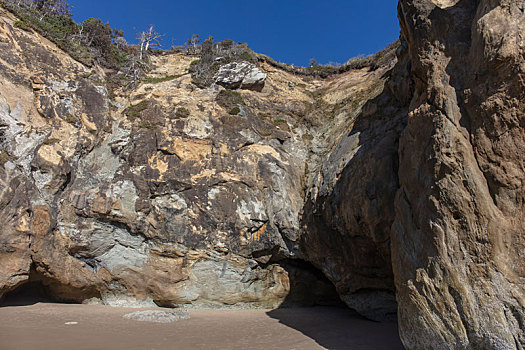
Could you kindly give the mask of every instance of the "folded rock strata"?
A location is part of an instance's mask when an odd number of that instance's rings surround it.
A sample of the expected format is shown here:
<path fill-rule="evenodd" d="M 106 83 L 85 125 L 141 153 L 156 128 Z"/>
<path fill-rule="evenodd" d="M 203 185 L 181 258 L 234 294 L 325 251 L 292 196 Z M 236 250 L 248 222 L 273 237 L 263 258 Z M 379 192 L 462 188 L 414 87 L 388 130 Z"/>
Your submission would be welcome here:
<path fill-rule="evenodd" d="M 108 86 L 105 70 L 79 64 L 42 37 L 15 27 L 16 18 L 3 9 L 0 18 L 0 180 L 0 297 L 30 282 L 38 282 L 57 300 L 152 303 L 163 306 L 265 307 L 333 302 L 338 296 L 350 307 L 373 320 L 398 319 L 401 337 L 406 349 L 523 349 L 525 342 L 524 133 L 525 9 L 521 0 L 444 1 L 400 0 L 398 10 L 402 34 L 393 54 L 376 66 L 354 69 L 324 78 L 293 74 L 262 58 L 257 65 L 241 61 L 222 66 L 211 88 L 198 88 L 186 74 L 193 58 L 177 54 L 152 56 L 151 78 L 176 77 L 142 82 L 133 92 Z"/>

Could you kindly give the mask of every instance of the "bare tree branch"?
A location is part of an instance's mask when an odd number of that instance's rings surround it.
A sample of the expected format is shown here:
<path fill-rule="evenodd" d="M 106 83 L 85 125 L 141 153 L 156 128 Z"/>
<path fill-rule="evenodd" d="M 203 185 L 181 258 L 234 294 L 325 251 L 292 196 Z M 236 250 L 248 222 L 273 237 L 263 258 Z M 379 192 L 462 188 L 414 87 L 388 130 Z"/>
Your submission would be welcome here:
<path fill-rule="evenodd" d="M 139 59 L 142 60 L 145 58 L 150 47 L 161 47 L 160 39 L 164 36 L 154 31 L 154 26 L 150 24 L 150 27 L 148 31 L 140 33 L 138 39 L 140 42 L 140 52 Z"/>

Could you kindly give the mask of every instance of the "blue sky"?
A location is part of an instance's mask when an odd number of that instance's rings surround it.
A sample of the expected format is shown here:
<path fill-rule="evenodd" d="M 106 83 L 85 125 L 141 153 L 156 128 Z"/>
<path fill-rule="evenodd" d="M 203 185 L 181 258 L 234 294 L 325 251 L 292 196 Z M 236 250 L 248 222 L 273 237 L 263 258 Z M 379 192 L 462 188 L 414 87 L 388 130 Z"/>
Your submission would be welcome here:
<path fill-rule="evenodd" d="M 182 45 L 194 32 L 204 39 L 211 35 L 217 40 L 229 39 L 246 43 L 255 51 L 266 54 L 279 61 L 297 65 L 308 65 L 311 57 L 322 63 L 334 62 L 345 63 L 349 58 L 362 54 L 366 55 L 377 52 L 399 37 L 399 28 L 396 8 L 398 0 L 317 0 L 266 0 L 262 1 L 238 0 L 151 0 L 147 1 L 131 0 L 69 0 L 75 20 L 80 22 L 90 17 L 100 18 L 114 27 L 124 30 L 127 42 L 134 42 L 137 32 L 148 29 L 150 24 L 154 24 L 157 32 L 165 34 L 163 48 L 169 48 L 172 42 L 176 45 Z"/>

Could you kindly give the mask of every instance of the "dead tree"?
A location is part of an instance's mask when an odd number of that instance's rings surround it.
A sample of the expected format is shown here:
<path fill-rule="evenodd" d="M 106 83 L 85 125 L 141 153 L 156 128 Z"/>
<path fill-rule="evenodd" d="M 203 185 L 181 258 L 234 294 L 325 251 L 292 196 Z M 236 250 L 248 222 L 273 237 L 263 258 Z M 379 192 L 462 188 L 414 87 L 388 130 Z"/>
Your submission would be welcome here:
<path fill-rule="evenodd" d="M 144 64 L 135 54 L 130 54 L 128 62 L 127 67 L 123 75 L 128 79 L 128 83 L 126 84 L 125 88 L 129 88 L 133 89 L 137 87 L 140 82 L 142 71 L 145 69 Z"/>
<path fill-rule="evenodd" d="M 140 47 L 139 60 L 143 60 L 147 54 L 149 47 L 160 47 L 161 45 L 160 41 L 163 35 L 160 34 L 154 31 L 154 27 L 155 26 L 151 25 L 148 31 L 139 34 L 138 39 L 140 42 Z"/>
<path fill-rule="evenodd" d="M 70 15 L 70 8 L 69 3 L 65 0 L 36 0 L 36 9 L 40 12 L 40 16 L 39 21 L 41 21 L 47 16 Z"/>

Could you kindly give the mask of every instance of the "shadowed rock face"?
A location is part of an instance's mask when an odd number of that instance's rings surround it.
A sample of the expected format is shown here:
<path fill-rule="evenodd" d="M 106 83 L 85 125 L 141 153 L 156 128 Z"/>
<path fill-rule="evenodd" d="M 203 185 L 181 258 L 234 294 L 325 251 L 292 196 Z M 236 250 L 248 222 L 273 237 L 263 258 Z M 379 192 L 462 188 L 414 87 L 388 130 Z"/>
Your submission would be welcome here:
<path fill-rule="evenodd" d="M 337 142 L 323 163 L 307 200 L 303 216 L 304 227 L 301 238 L 301 247 L 305 256 L 317 266 L 332 280 L 343 300 L 352 308 L 369 318 L 380 321 L 395 319 L 397 310 L 390 253 L 390 230 L 395 217 L 394 198 L 399 187 L 397 174 L 398 168 L 397 150 L 399 137 L 406 124 L 407 109 L 405 105 L 409 97 L 410 88 L 407 66 L 407 51 L 404 43 L 398 50 L 399 63 L 383 77 L 388 83 L 377 87 L 364 106 L 355 111 L 355 118 L 338 138 Z"/>
<path fill-rule="evenodd" d="M 407 349 L 523 349 L 525 345 L 524 332 L 525 309 L 524 162 L 525 153 L 524 112 L 525 43 L 522 36 L 525 25 L 522 1 L 402 1 L 398 5 L 403 36 L 408 40 L 415 89 L 409 109 L 408 124 L 399 141 L 399 189 L 395 203 L 396 214 L 392 234 L 392 256 L 399 308 L 400 335 Z"/>
<path fill-rule="evenodd" d="M 402 34 L 394 61 L 385 62 L 376 69 L 356 69 L 324 79 L 290 74 L 263 61 L 244 70 L 224 69 L 222 79 L 229 88 L 242 88 L 247 75 L 254 88 L 231 91 L 217 85 L 204 89 L 197 88 L 187 73 L 193 58 L 176 54 L 152 56 L 150 79 L 131 91 L 107 87 L 105 71 L 80 65 L 40 36 L 12 27 L 16 19 L 4 11 L 0 17 L 0 210 L 3 226 L 0 235 L 0 296 L 29 281 L 42 284 L 48 295 L 60 300 L 171 306 L 188 303 L 197 306 L 242 307 L 330 303 L 334 299 L 332 287 L 304 259 L 324 273 L 346 305 L 374 320 L 399 319 L 402 340 L 407 349 L 522 349 L 525 301 L 524 230 L 524 43 L 522 36 L 525 18 L 522 1 L 458 1 L 400 0 L 399 11 Z M 316 292 L 296 290 L 316 286 Z"/>

